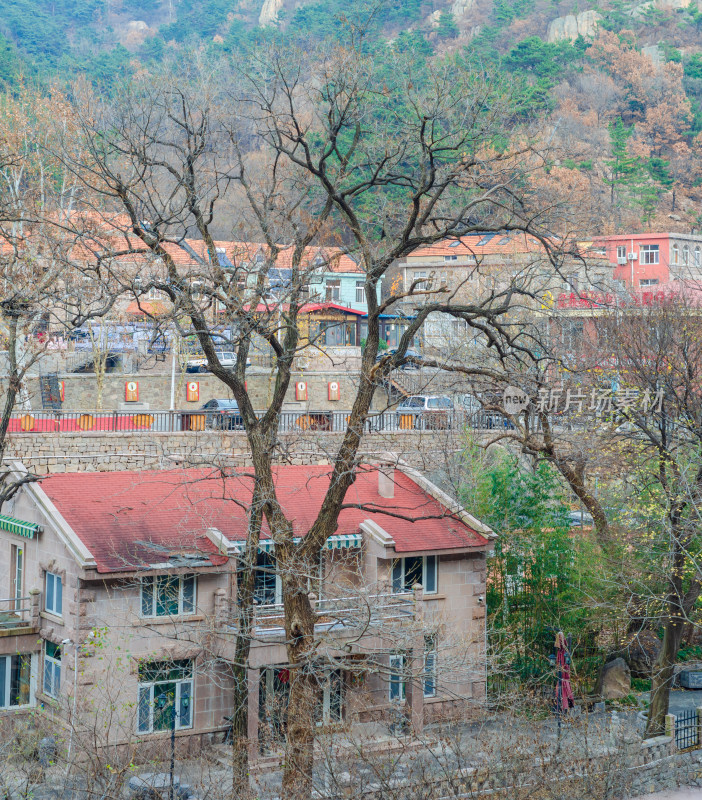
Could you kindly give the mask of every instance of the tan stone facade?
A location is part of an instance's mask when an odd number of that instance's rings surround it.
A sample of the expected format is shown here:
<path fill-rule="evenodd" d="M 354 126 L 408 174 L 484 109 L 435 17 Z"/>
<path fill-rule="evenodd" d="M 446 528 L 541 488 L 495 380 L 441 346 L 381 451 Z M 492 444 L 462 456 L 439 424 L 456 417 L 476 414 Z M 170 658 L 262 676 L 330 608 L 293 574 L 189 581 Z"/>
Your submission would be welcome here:
<path fill-rule="evenodd" d="M 31 698 L 29 703 L 0 708 L 0 715 L 15 713 L 40 705 L 60 723 L 99 728 L 104 744 L 138 745 L 165 741 L 166 731 L 157 721 L 159 688 L 178 684 L 178 698 L 186 697 L 185 723 L 178 727 L 177 738 L 199 742 L 220 742 L 232 709 L 232 683 L 227 671 L 234 647 L 238 558 L 232 541 L 220 548 L 229 555 L 224 565 L 175 568 L 155 565 L 145 571 L 103 575 L 96 571 L 87 548 L 37 484 L 24 489 L 3 513 L 42 527 L 30 538 L 0 529 L 0 597 L 22 596 L 34 598 L 33 627 L 0 637 L 0 654 L 25 654 L 31 662 Z M 363 523 L 358 538 L 342 548 L 325 551 L 318 578 L 311 582 L 319 612 L 319 674 L 338 675 L 338 685 L 320 692 L 320 712 L 328 723 L 351 726 L 385 718 L 396 707 L 416 729 L 439 716 L 462 713 L 467 704 L 482 702 L 485 692 L 484 642 L 485 628 L 485 547 L 465 547 L 454 551 L 401 553 L 406 559 L 436 559 L 436 576 L 427 579 L 430 591 L 398 587 L 393 571 L 398 559 L 393 540 L 375 525 Z M 287 671 L 280 607 L 261 606 L 249 663 L 249 713 L 252 757 L 272 746 L 262 732 L 271 726 L 268 694 Z M 166 575 L 182 582 L 194 575 L 193 609 L 161 616 L 144 615 L 144 582 Z M 147 671 L 160 664 L 179 664 L 189 671 L 184 679 L 158 683 Z M 21 586 L 12 584 L 16 549 L 22 548 Z M 61 583 L 62 607 L 56 611 L 55 580 Z"/>

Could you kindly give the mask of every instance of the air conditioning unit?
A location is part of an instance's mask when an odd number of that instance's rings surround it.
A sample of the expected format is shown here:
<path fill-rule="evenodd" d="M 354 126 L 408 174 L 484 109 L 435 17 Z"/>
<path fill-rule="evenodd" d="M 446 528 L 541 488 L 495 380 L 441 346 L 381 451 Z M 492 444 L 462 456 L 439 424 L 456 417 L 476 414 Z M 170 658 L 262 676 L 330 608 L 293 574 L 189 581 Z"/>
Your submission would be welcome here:
<path fill-rule="evenodd" d="M 635 252 L 632 252 L 628 253 L 627 257 L 629 261 L 635 261 L 637 257 L 637 256 Z"/>
<path fill-rule="evenodd" d="M 627 263 L 627 261 L 626 257 L 617 257 L 617 262 L 619 265 L 623 265 Z"/>

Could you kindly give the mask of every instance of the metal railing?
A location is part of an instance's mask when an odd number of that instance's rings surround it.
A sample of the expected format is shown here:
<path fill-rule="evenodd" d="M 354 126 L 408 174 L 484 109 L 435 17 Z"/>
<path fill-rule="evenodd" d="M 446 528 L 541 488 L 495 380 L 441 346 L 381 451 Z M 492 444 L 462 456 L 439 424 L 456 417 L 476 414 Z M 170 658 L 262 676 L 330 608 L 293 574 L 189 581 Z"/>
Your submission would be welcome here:
<path fill-rule="evenodd" d="M 14 434 L 33 433 L 162 432 L 193 432 L 209 430 L 230 431 L 243 431 L 243 420 L 237 412 L 231 413 L 198 410 L 166 411 L 137 409 L 116 411 L 72 411 L 47 409 L 18 412 L 12 415 L 9 425 L 9 432 Z M 364 429 L 366 433 L 383 432 L 458 430 L 465 428 L 500 431 L 514 429 L 508 418 L 498 412 L 486 411 L 447 410 L 421 411 L 393 410 L 373 413 L 365 420 Z M 344 432 L 347 427 L 351 411 L 308 410 L 282 411 L 279 417 L 279 431 L 284 432 L 314 431 L 319 432 Z M 260 417 L 264 412 L 256 412 Z"/>
<path fill-rule="evenodd" d="M 674 738 L 677 749 L 684 750 L 697 748 L 700 744 L 700 721 L 697 708 L 680 711 L 675 715 L 674 730 Z"/>
<path fill-rule="evenodd" d="M 368 595 L 360 594 L 358 596 L 343 598 L 326 598 L 314 601 L 314 609 L 317 619 L 316 624 L 357 628 L 382 623 L 389 623 L 395 621 L 406 622 L 414 618 L 415 610 L 415 597 L 413 592 Z M 254 627 L 262 629 L 282 628 L 284 624 L 284 607 L 280 604 L 257 604 L 254 609 Z M 226 625 L 236 625 L 238 608 L 235 601 L 231 603 Z"/>
<path fill-rule="evenodd" d="M 0 599 L 0 630 L 21 627 L 25 627 L 31 623 L 31 598 L 27 597 L 18 598 Z"/>

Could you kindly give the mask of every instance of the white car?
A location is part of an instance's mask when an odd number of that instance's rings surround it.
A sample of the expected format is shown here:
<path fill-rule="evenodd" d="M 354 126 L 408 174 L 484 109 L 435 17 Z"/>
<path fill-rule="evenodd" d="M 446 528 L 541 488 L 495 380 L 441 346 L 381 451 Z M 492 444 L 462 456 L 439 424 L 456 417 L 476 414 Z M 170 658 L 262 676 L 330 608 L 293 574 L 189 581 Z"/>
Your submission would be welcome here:
<path fill-rule="evenodd" d="M 209 369 L 206 357 L 204 355 L 189 358 L 186 365 L 186 372 L 199 372 L 203 373 L 209 371 Z M 236 353 L 233 351 L 216 351 L 216 355 L 222 367 L 233 370 L 236 365 Z M 247 359 L 247 366 L 250 366 L 250 359 Z"/>

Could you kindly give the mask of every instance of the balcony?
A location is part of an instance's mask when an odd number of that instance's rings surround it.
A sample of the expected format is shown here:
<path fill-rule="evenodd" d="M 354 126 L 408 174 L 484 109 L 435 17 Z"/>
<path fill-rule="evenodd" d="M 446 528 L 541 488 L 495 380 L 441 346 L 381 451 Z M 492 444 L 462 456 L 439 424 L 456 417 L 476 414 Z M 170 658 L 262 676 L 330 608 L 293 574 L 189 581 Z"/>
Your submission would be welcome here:
<path fill-rule="evenodd" d="M 390 625 L 403 625 L 413 621 L 417 616 L 422 597 L 422 590 L 399 593 L 367 594 L 360 590 L 354 596 L 341 598 L 327 598 L 313 601 L 316 618 L 315 631 L 340 634 L 364 631 Z M 253 629 L 256 636 L 281 635 L 284 629 L 284 609 L 282 604 L 261 604 L 254 607 Z M 217 616 L 220 622 L 220 629 L 223 633 L 234 632 L 238 629 L 239 608 L 236 602 L 219 597 Z"/>
<path fill-rule="evenodd" d="M 0 636 L 38 631 L 39 623 L 39 593 L 36 592 L 27 597 L 6 599 L 0 599 Z"/>

